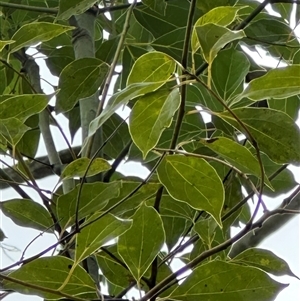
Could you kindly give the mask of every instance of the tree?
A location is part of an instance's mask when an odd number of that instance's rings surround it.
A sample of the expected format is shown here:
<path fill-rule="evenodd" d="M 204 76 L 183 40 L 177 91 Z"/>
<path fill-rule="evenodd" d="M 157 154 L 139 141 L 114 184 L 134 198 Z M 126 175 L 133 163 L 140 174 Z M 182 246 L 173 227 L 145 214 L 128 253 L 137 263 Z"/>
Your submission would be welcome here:
<path fill-rule="evenodd" d="M 274 280 L 267 274 L 295 276 L 285 262 L 270 251 L 256 248 L 259 242 L 300 211 L 300 188 L 286 166 L 300 163 L 300 134 L 296 124 L 300 103 L 300 58 L 299 41 L 286 21 L 297 4 L 295 20 L 299 20 L 299 1 L 275 1 L 221 0 L 217 1 L 175 0 L 111 1 L 68 0 L 22 1 L 0 1 L 1 15 L 0 149 L 2 153 L 13 158 L 14 165 L 0 169 L 1 188 L 9 186 L 19 193 L 19 198 L 1 202 L 1 211 L 19 225 L 55 234 L 58 241 L 46 250 L 2 269 L 0 274 L 1 286 L 6 295 L 13 292 L 38 295 L 46 299 L 91 300 L 121 300 L 133 286 L 140 291 L 139 301 L 154 300 L 274 300 L 285 285 Z M 46 95 L 42 92 L 37 62 L 26 51 L 34 46 L 38 55 L 44 55 L 47 66 L 53 75 L 60 78 L 54 94 Z M 150 170 L 147 178 L 127 177 L 116 171 L 123 160 L 140 162 Z M 264 49 L 268 55 L 284 63 L 285 67 L 267 68 L 257 64 L 244 49 Z M 51 174 L 60 178 L 60 184 L 51 192 L 40 189 L 36 180 Z M 270 210 L 264 200 L 265 195 L 274 197 L 287 192 L 291 193 L 277 209 Z M 63 151 L 57 151 L 50 125 L 59 129 L 69 148 Z M 180 257 L 185 266 L 173 272 L 170 267 L 173 258 L 190 245 L 195 246 L 191 252 Z M 82 146 L 72 148 L 72 140 L 79 129 L 82 133 Z M 116 113 L 124 105 L 131 109 L 129 119 L 125 120 Z M 38 193 L 40 200 L 31 199 L 21 185 L 27 185 Z M 69 128 L 62 128 L 56 120 L 59 113 L 68 118 Z M 37 157 L 38 143 L 44 143 L 48 156 L 41 158 Z M 242 224 L 239 234 L 230 237 L 230 227 Z M 271 16 L 265 8 L 269 3 L 280 16 Z M 106 285 L 109 295 L 101 294 L 100 283 Z M 209 122 L 203 121 L 202 111 L 212 116 Z M 256 209 L 251 213 L 248 202 L 252 198 Z M 264 214 L 257 219 L 259 207 L 264 209 Z M 42 256 L 51 250 L 56 250 L 53 256 Z M 189 276 L 182 276 L 187 270 L 193 270 Z"/>

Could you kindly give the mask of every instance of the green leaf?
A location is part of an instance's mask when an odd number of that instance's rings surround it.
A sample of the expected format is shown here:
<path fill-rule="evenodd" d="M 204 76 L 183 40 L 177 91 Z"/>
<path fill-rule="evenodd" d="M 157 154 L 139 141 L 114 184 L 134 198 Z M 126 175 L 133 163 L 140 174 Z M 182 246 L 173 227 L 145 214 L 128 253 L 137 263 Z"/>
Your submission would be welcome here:
<path fill-rule="evenodd" d="M 11 53 L 15 52 L 24 47 L 31 46 L 44 41 L 48 41 L 57 36 L 58 36 L 67 31 L 74 29 L 73 27 L 45 22 L 34 22 L 23 25 L 12 37 L 12 40 L 16 41 L 12 46 L 10 51 Z"/>
<path fill-rule="evenodd" d="M 153 207 L 149 207 L 144 204 L 142 204 L 135 214 L 132 219 L 133 220 L 132 227 L 119 238 L 118 245 L 118 252 L 136 280 L 139 281 L 151 264 L 161 249 L 165 241 L 165 235 L 162 221 L 158 213 Z M 145 239 L 152 237 L 156 239 Z"/>
<path fill-rule="evenodd" d="M 224 189 L 221 180 L 213 167 L 204 160 L 199 158 L 189 157 L 178 155 L 171 155 L 165 157 L 162 161 L 157 170 L 159 179 L 172 197 L 179 201 L 186 202 L 192 207 L 197 210 L 204 210 L 211 214 L 218 224 L 222 227 L 221 216 L 221 212 L 224 201 Z"/>
<path fill-rule="evenodd" d="M 273 69 L 267 72 L 266 75 L 262 76 L 251 81 L 245 90 L 234 100 L 235 102 L 240 100 L 243 98 L 248 98 L 256 101 L 264 99 L 275 98 L 275 99 L 288 97 L 299 94 L 300 88 L 299 73 L 300 75 L 300 65 L 292 65 L 280 68 Z"/>
<path fill-rule="evenodd" d="M 174 60 L 169 56 L 164 53 L 160 52 L 150 52 L 145 54 L 138 58 L 134 64 L 130 73 L 127 80 L 127 85 L 136 83 L 149 82 L 165 82 L 172 76 L 175 71 L 176 64 Z"/>
<path fill-rule="evenodd" d="M 235 20 L 237 16 L 237 12 L 244 7 L 223 6 L 219 6 L 210 10 L 205 14 L 199 18 L 196 22 L 194 26 L 194 29 L 192 33 L 191 43 L 193 49 L 198 49 L 200 46 L 197 36 L 196 29 L 196 27 L 211 23 L 225 27 L 229 25 Z"/>
<path fill-rule="evenodd" d="M 10 277 L 28 283 L 42 287 L 46 289 L 58 290 L 67 277 L 74 263 L 74 261 L 66 257 L 58 256 L 52 256 L 50 257 L 45 257 L 36 259 L 26 264 L 9 274 Z M 74 296 L 84 298 L 84 296 L 89 299 L 93 299 L 97 297 L 95 283 L 86 271 L 81 266 L 77 265 L 74 270 L 68 282 L 61 292 Z M 6 290 L 10 289 L 23 294 L 37 295 L 43 298 L 52 299 L 59 299 L 58 295 L 28 287 L 23 285 L 4 280 L 3 282 L 3 286 Z"/>
<path fill-rule="evenodd" d="M 57 17 L 58 19 L 67 20 L 72 16 L 81 14 L 85 12 L 95 4 L 95 1 L 91 0 L 71 0 L 73 1 L 67 0 L 60 0 L 59 3 L 59 11 Z"/>
<path fill-rule="evenodd" d="M 103 123 L 108 120 L 117 109 L 126 104 L 131 100 L 137 97 L 154 91 L 164 85 L 174 73 L 176 65 L 175 61 L 170 57 L 160 52 L 150 52 L 139 57 L 134 64 L 128 77 L 127 84 L 128 86 L 123 90 L 114 94 L 109 100 L 106 107 L 100 115 L 91 122 L 89 130 L 89 136 L 92 136 Z"/>
<path fill-rule="evenodd" d="M 166 244 L 168 248 L 169 251 L 178 243 L 180 238 L 182 237 L 184 232 L 186 228 L 186 220 L 182 218 L 177 217 L 161 216 L 162 219 L 164 227 L 166 239 Z"/>
<path fill-rule="evenodd" d="M 29 95 L 19 95 L 11 97 L 0 103 L 0 119 L 7 119 L 13 117 L 18 119 L 24 122 L 27 118 L 40 112 L 47 107 L 48 101 L 49 96 L 42 94 L 31 94 Z"/>
<path fill-rule="evenodd" d="M 103 183 L 97 182 L 99 183 L 84 183 L 82 188 L 80 201 L 79 204 L 79 219 L 86 217 L 104 208 L 109 200 L 118 196 L 121 186 L 121 182 Z M 62 227 L 66 227 L 70 226 L 74 223 L 75 219 L 75 214 L 77 198 L 79 186 L 78 184 L 72 191 L 59 197 L 56 205 L 58 218 Z"/>
<path fill-rule="evenodd" d="M 272 251 L 258 248 L 252 248 L 246 250 L 235 257 L 232 261 L 234 263 L 250 266 L 256 267 L 263 270 L 268 273 L 270 273 L 276 276 L 280 276 L 287 275 L 298 278 L 291 270 L 287 263 L 282 259 L 275 255 Z"/>
<path fill-rule="evenodd" d="M 147 6 L 154 11 L 162 15 L 166 14 L 165 13 L 166 8 L 167 4 L 165 1 L 166 0 L 142 0 L 143 4 Z"/>
<path fill-rule="evenodd" d="M 231 42 L 244 37 L 245 35 L 242 30 L 236 31 L 232 31 L 224 27 L 214 24 L 210 23 L 195 27 L 196 32 L 199 44 L 192 45 L 193 52 L 197 51 L 200 45 L 203 56 L 207 63 L 211 64 L 214 59 L 217 55 L 220 50 L 226 45 Z"/>
<path fill-rule="evenodd" d="M 113 254 L 113 258 L 107 253 L 101 249 L 96 256 L 99 266 L 105 277 L 107 279 L 112 283 L 121 287 L 127 287 L 134 279 L 129 271 L 126 266 L 121 264 L 122 260 L 117 252 L 117 245 L 111 245 L 104 248 L 109 252 L 109 254 Z"/>
<path fill-rule="evenodd" d="M 195 230 L 203 242 L 211 248 L 213 239 L 214 238 L 217 226 L 217 225 L 214 219 L 210 218 L 205 218 L 207 219 L 202 219 L 196 222 L 193 229 Z"/>
<path fill-rule="evenodd" d="M 130 115 L 129 128 L 131 136 L 134 142 L 143 153 L 144 159 L 149 152 L 158 142 L 164 129 L 170 126 L 172 122 L 173 116 L 177 110 L 180 104 L 180 97 L 177 89 L 173 89 L 171 92 L 167 89 L 162 89 L 152 93 L 148 94 L 138 99 L 133 108 Z"/>
<path fill-rule="evenodd" d="M 292 119 L 289 116 L 282 112 L 270 109 L 262 108 L 240 108 L 232 110 L 248 129 L 258 144 L 260 150 L 266 153 L 270 158 L 272 160 L 278 163 L 300 163 L 300 138 L 299 129 Z M 229 112 L 222 112 L 217 115 L 242 132 L 245 132 Z"/>
<path fill-rule="evenodd" d="M 12 40 L 5 40 L 7 41 L 0 40 L 0 53 L 2 51 L 5 46 L 11 44 L 16 42 Z"/>
<path fill-rule="evenodd" d="M 109 163 L 105 160 L 101 158 L 95 158 L 90 165 L 91 159 L 87 158 L 80 158 L 75 160 L 69 164 L 67 166 L 63 171 L 61 175 L 61 179 L 65 179 L 77 177 L 83 177 L 86 172 L 88 166 L 89 168 L 86 176 L 88 177 L 93 176 L 101 172 L 109 170 L 111 167 Z"/>
<path fill-rule="evenodd" d="M 99 88 L 99 87 L 103 82 L 107 74 L 108 70 L 108 65 L 100 60 L 95 58 L 82 58 L 72 62 L 64 68 L 60 76 L 58 88 L 60 90 L 57 96 L 56 105 L 56 109 L 57 113 L 65 112 L 71 110 L 75 105 L 79 99 L 86 98 L 94 94 Z"/>
<path fill-rule="evenodd" d="M 261 177 L 260 168 L 258 161 L 247 148 L 236 142 L 230 139 L 223 137 L 215 137 L 209 140 L 201 139 L 200 142 L 204 145 L 218 154 L 231 164 L 236 167 L 243 172 L 247 174 L 253 174 L 259 178 Z"/>
<path fill-rule="evenodd" d="M 131 225 L 131 221 L 120 220 L 116 218 L 113 215 L 109 214 L 104 216 L 90 225 L 81 230 L 76 239 L 76 245 L 75 258 L 76 262 L 80 262 L 92 254 L 96 251 L 102 246 L 111 240 L 119 236 L 129 229 Z M 86 221 L 87 223 L 97 218 L 97 214 L 95 214 Z"/>
<path fill-rule="evenodd" d="M 0 133 L 11 145 L 15 146 L 20 140 L 26 131 L 28 131 L 30 128 L 23 123 L 23 122 L 18 119 L 14 118 L 10 118 L 6 119 L 2 119 L 0 123 Z"/>
<path fill-rule="evenodd" d="M 299 95 L 296 95 L 282 99 L 274 99 L 272 98 L 268 100 L 269 107 L 276 110 L 281 111 L 289 115 L 293 120 L 297 120 L 300 107 L 300 97 Z"/>
<path fill-rule="evenodd" d="M 4 215 L 10 218 L 16 224 L 22 227 L 27 227 L 35 229 L 41 231 L 45 231 L 53 234 L 53 221 L 48 211 L 41 205 L 29 199 L 10 199 L 12 200 L 5 201 L 0 203 L 0 207 Z"/>
<path fill-rule="evenodd" d="M 249 71 L 250 65 L 249 61 L 244 53 L 235 49 L 232 46 L 231 48 L 220 51 L 215 59 L 212 64 L 212 81 L 215 88 L 221 98 L 226 101 L 229 101 L 233 96 L 242 91 L 245 77 Z"/>
<path fill-rule="evenodd" d="M 281 290 L 287 286 L 287 285 L 279 283 L 272 279 L 265 273 L 257 268 L 247 267 L 220 261 L 213 261 L 196 268 L 190 276 L 179 286 L 171 293 L 170 297 L 172 300 L 191 301 L 227 301 L 229 300 L 234 301 L 273 300 Z"/>

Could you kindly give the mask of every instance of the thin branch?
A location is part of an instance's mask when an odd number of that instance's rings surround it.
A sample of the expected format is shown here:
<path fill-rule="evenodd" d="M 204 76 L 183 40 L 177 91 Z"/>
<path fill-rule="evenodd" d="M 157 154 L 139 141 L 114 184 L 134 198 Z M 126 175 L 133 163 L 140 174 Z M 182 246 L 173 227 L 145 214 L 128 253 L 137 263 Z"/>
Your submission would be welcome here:
<path fill-rule="evenodd" d="M 259 221 L 254 223 L 248 224 L 237 234 L 231 238 L 218 245 L 217 246 L 203 252 L 183 267 L 178 270 L 167 277 L 163 280 L 151 290 L 144 295 L 139 301 L 146 301 L 155 296 L 157 296 L 157 293 L 165 291 L 166 286 L 169 287 L 169 284 L 173 281 L 178 277 L 185 273 L 189 270 L 195 268 L 196 266 L 207 258 L 216 254 L 226 249 L 245 235 L 250 231 L 262 226 L 264 222 L 272 216 L 277 214 L 276 210 L 272 211 L 266 212 L 263 216 Z"/>
<path fill-rule="evenodd" d="M 115 54 L 109 70 L 109 72 L 105 82 L 101 98 L 96 114 L 95 118 L 100 115 L 103 109 L 108 93 L 109 88 L 111 84 L 112 79 L 114 75 L 114 72 L 118 62 L 126 37 L 129 27 L 131 16 L 133 12 L 133 10 L 136 5 L 136 0 L 133 2 L 128 10 L 124 23 L 123 30 L 121 34 Z M 91 152 L 94 139 L 94 134 L 93 136 L 89 138 L 86 151 L 87 155 L 87 157 L 91 157 Z"/>
<path fill-rule="evenodd" d="M 18 279 L 0 274 L 0 279 L 4 279 L 4 280 L 19 284 L 20 285 L 30 288 L 35 289 L 39 291 L 50 293 L 58 296 L 67 298 L 71 300 L 78 301 L 86 301 L 86 299 L 84 299 L 74 296 L 61 292 L 57 290 L 44 287 L 26 282 L 27 281 L 22 281 Z"/>
<path fill-rule="evenodd" d="M 105 174 L 103 178 L 103 182 L 109 182 L 111 176 L 113 175 L 120 164 L 124 159 L 126 155 L 127 155 L 132 144 L 132 140 L 130 140 L 114 161 L 111 166 L 111 170 L 110 168 Z"/>

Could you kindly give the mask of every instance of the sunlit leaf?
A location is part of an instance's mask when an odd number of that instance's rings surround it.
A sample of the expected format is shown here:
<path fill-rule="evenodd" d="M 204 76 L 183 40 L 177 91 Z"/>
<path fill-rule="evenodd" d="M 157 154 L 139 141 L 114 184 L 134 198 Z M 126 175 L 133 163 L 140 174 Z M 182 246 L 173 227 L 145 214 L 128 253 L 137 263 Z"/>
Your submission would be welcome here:
<path fill-rule="evenodd" d="M 11 44 L 15 42 L 16 41 L 10 40 L 2 41 L 4 40 L 1 41 L 0 39 L 0 53 L 2 51 L 5 46 Z"/>
<path fill-rule="evenodd" d="M 288 97 L 299 94 L 300 88 L 299 73 L 300 75 L 300 65 L 291 65 L 282 68 L 278 68 L 268 71 L 265 75 L 255 79 L 251 81 L 247 87 L 240 96 L 239 95 L 235 101 L 237 101 L 243 98 L 249 98 L 255 101 L 264 99 L 273 98 L 283 98 Z"/>
<path fill-rule="evenodd" d="M 81 195 L 79 203 L 79 219 L 86 217 L 104 208 L 109 200 L 118 196 L 121 186 L 121 182 L 117 182 L 105 183 L 95 182 L 97 183 L 84 183 L 82 188 Z M 76 188 L 71 191 L 70 192 L 59 197 L 56 205 L 58 217 L 62 226 L 65 227 L 71 226 L 75 220 L 76 207 L 79 185 L 77 185 Z"/>
<path fill-rule="evenodd" d="M 129 269 L 136 280 L 139 281 L 155 258 L 161 249 L 165 240 L 165 235 L 161 218 L 157 212 L 153 207 L 149 207 L 143 204 L 136 212 L 132 219 L 133 220 L 132 227 L 119 238 L 118 245 L 118 252 L 123 259 Z M 146 239 L 146 236 L 155 238 L 154 240 Z"/>
<path fill-rule="evenodd" d="M 165 128 L 169 127 L 171 125 L 173 116 L 179 107 L 180 101 L 179 91 L 175 89 L 171 91 L 164 89 L 153 93 L 148 94 L 138 99 L 133 108 L 130 115 L 129 127 L 130 133 L 134 142 L 143 153 L 144 159 L 148 153 L 158 142 L 161 135 Z"/>
<path fill-rule="evenodd" d="M 220 216 L 224 200 L 224 189 L 221 180 L 212 166 L 208 164 L 205 160 L 198 158 L 188 157 L 181 155 L 171 155 L 164 158 L 158 168 L 158 175 L 159 179 L 173 198 L 179 201 L 185 202 L 195 209 L 200 210 L 204 210 L 211 214 L 220 226 L 222 225 L 221 216 Z"/>

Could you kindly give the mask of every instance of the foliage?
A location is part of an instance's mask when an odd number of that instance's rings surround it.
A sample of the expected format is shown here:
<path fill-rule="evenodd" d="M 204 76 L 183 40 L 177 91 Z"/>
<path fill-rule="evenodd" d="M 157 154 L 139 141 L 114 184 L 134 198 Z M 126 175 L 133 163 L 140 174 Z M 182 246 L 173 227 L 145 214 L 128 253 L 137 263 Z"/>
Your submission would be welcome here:
<path fill-rule="evenodd" d="M 126 1 L 103 1 L 77 0 L 13 1 L 0 1 L 0 52 L 0 152 L 13 158 L 13 169 L 3 168 L 0 173 L 1 184 L 9 184 L 21 197 L 0 202 L 1 211 L 17 225 L 55 234 L 58 243 L 33 257 L 27 258 L 1 270 L 1 289 L 40 296 L 48 300 L 121 300 L 133 286 L 140 291 L 139 301 L 158 300 L 273 300 L 286 285 L 276 281 L 267 274 L 295 276 L 286 263 L 270 251 L 256 248 L 250 244 L 236 255 L 229 251 L 232 246 L 256 228 L 266 229 L 261 238 L 271 233 L 264 225 L 266 219 L 274 225 L 281 215 L 298 213 L 300 190 L 287 166 L 300 164 L 300 135 L 296 121 L 300 105 L 300 59 L 299 41 L 287 23 L 293 7 L 292 1 L 265 1 L 261 4 L 255 1 L 239 0 L 198 1 L 194 0 L 145 0 L 131 4 Z M 45 95 L 41 88 L 39 69 L 34 58 L 42 55 L 52 75 L 59 77 L 58 87 L 53 86 L 54 94 Z M 116 170 L 124 160 L 137 161 L 150 170 L 146 179 L 124 175 Z M 259 65 L 245 52 L 245 48 L 262 50 L 285 65 L 271 69 Z M 296 188 L 278 209 L 269 211 L 263 200 L 264 193 L 275 197 Z M 36 180 L 49 175 L 49 170 L 57 175 L 59 185 L 50 193 L 39 188 Z M 69 147 L 64 153 L 57 151 L 50 124 L 58 129 Z M 170 267 L 175 255 L 185 263 L 183 267 L 173 273 Z M 80 151 L 72 145 L 75 135 L 80 129 L 82 133 L 82 143 Z M 22 187 L 21 182 L 38 192 L 37 200 L 30 198 Z M 47 158 L 37 158 L 37 149 L 40 144 L 46 145 Z M 62 113 L 68 121 L 68 128 L 61 128 L 56 119 Z M 118 115 L 123 106 L 130 108 L 129 118 L 125 120 Z M 270 16 L 265 8 L 269 2 L 281 16 Z M 230 227 L 242 224 L 240 233 L 230 238 Z M 177 280 L 190 268 L 191 273 L 181 285 Z M 247 201 L 255 196 L 255 210 L 251 212 Z M 179 253 L 193 243 L 194 250 L 184 255 Z M 108 296 L 100 293 L 100 284 L 107 286 Z M 209 122 L 203 120 L 202 111 L 212 116 Z M 264 208 L 264 214 L 257 220 L 258 208 Z M 32 57 L 25 51 L 34 48 L 37 53 Z M 53 249 L 57 251 L 51 256 L 41 257 Z M 249 195 L 243 197 L 242 186 Z M 1 240 L 6 236 L 0 228 Z M 10 270 L 20 264 L 17 270 Z M 296 19 L 300 10 L 298 5 Z"/>

